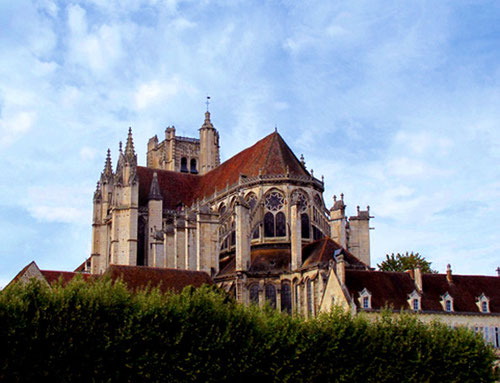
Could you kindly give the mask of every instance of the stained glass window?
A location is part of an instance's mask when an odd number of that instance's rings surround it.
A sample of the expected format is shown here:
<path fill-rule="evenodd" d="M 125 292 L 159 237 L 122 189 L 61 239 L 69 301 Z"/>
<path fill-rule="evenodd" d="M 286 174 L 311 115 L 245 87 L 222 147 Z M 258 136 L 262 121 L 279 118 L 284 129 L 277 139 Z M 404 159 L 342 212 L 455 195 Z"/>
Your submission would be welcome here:
<path fill-rule="evenodd" d="M 259 302 L 259 288 L 258 284 L 252 284 L 250 287 L 250 302 L 256 304 L 260 303 Z"/>
<path fill-rule="evenodd" d="M 251 210 L 253 210 L 255 207 L 257 203 L 257 196 L 253 193 L 249 193 L 251 194 L 247 195 L 246 200 L 249 205 Z"/>
<path fill-rule="evenodd" d="M 268 210 L 273 211 L 277 211 L 283 208 L 284 204 L 284 198 L 282 194 L 278 192 L 271 192 L 266 196 L 265 201 L 265 205 Z"/>
<path fill-rule="evenodd" d="M 278 212 L 276 215 L 276 235 L 277 237 L 281 237 L 286 236 L 286 220 L 285 216 L 283 212 Z"/>
<path fill-rule="evenodd" d="M 301 214 L 301 234 L 302 238 L 310 238 L 310 229 L 309 224 L 310 224 L 308 215 L 306 213 L 302 213 L 304 214 Z"/>
<path fill-rule="evenodd" d="M 281 287 L 281 311 L 289 313 L 291 313 L 292 308 L 292 304 L 291 289 L 290 284 L 287 282 L 282 282 Z"/>
<path fill-rule="evenodd" d="M 264 236 L 267 237 L 274 237 L 275 235 L 275 222 L 273 213 L 267 212 L 264 217 Z"/>
<path fill-rule="evenodd" d="M 313 313 L 313 302 L 312 287 L 312 283 L 310 279 L 308 279 L 307 282 L 306 286 L 307 292 L 307 306 L 308 314 L 310 317 Z"/>
<path fill-rule="evenodd" d="M 292 199 L 293 201 L 297 200 L 298 202 L 298 208 L 299 212 L 303 212 L 307 209 L 308 203 L 308 199 L 306 195 L 304 193 L 297 190 L 292 193 Z"/>
<path fill-rule="evenodd" d="M 271 284 L 267 284 L 265 287 L 265 298 L 268 303 L 269 301 L 269 303 L 272 308 L 276 308 L 276 291 L 275 287 Z"/>

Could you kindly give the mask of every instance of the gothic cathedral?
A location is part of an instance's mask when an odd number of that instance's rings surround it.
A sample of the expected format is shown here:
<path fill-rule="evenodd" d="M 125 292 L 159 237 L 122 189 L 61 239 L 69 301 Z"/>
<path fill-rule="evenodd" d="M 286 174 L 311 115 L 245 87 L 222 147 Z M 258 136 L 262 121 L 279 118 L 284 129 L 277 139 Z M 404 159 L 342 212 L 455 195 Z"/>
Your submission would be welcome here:
<path fill-rule="evenodd" d="M 369 210 L 357 210 L 357 216 L 346 217 L 344 199 L 334 197 L 333 207 L 328 210 L 323 199 L 324 183 L 307 170 L 303 158 L 299 160 L 276 131 L 221 164 L 219 154 L 219 135 L 206 111 L 199 139 L 176 136 L 175 127 L 167 127 L 163 142 L 156 136 L 148 141 L 147 166 L 139 166 L 130 129 L 124 151 L 121 146 L 114 172 L 109 151 L 93 200 L 93 235 L 89 271 L 95 274 L 104 273 L 111 264 L 206 271 L 220 285 L 242 302 L 268 303 L 284 311 L 298 310 L 312 316 L 329 303 L 320 299 L 327 288 L 329 270 L 335 265 L 341 275 L 343 268 L 368 270 L 370 265 L 369 224 Z"/>

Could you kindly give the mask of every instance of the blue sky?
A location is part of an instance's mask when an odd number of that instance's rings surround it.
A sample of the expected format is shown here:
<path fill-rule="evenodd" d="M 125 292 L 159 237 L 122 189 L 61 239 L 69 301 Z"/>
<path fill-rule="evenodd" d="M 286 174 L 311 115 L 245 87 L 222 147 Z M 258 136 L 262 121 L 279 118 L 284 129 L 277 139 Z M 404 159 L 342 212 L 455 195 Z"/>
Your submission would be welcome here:
<path fill-rule="evenodd" d="M 455 273 L 493 275 L 500 264 L 500 169 L 500 3 L 496 1 L 263 1 L 127 1 L 99 0 L 66 2 L 1 0 L 0 5 L 0 189 L 0 286 L 5 284 L 24 266 L 34 259 L 44 269 L 73 270 L 90 254 L 92 193 L 104 163 L 106 149 L 110 146 L 115 164 L 119 141 L 126 138 L 128 127 L 132 126 L 140 163 L 144 165 L 146 141 L 155 134 L 161 136 L 167 125 L 176 125 L 177 134 L 196 137 L 203 120 L 205 96 L 210 93 L 212 120 L 220 132 L 223 161 L 271 132 L 275 126 L 297 155 L 304 154 L 307 165 L 317 177 L 325 175 L 325 199 L 330 206 L 332 195 L 344 192 L 349 214 L 354 214 L 357 206 L 370 205 L 372 214 L 372 264 L 380 262 L 388 252 L 419 251 L 442 273 L 449 262 Z"/>

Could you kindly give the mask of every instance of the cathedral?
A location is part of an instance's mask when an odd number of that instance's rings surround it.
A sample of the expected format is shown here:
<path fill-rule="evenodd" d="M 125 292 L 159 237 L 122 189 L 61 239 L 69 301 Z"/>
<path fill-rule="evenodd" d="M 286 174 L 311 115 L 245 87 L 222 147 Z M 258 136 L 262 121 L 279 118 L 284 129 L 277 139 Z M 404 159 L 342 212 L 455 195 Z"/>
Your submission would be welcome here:
<path fill-rule="evenodd" d="M 153 137 L 148 141 L 146 166 L 139 166 L 130 129 L 124 150 L 120 142 L 119 156 L 114 171 L 109 151 L 93 198 L 92 251 L 87 270 L 94 274 L 104 273 L 111 265 L 121 265 L 203 271 L 209 274 L 213 280 L 242 302 L 268 303 L 285 311 L 300 310 L 313 316 L 325 303 L 320 298 L 327 287 L 327 275 L 332 263 L 341 259 L 349 268 L 368 270 L 370 265 L 369 222 L 369 208 L 361 211 L 358 207 L 356 216 L 346 217 L 343 195 L 334 199 L 331 209 L 326 206 L 323 196 L 325 182 L 314 177 L 313 171 L 308 171 L 302 156 L 299 160 L 276 130 L 221 164 L 219 135 L 207 110 L 198 139 L 176 136 L 175 127 L 167 127 L 163 141 Z"/>
<path fill-rule="evenodd" d="M 496 276 L 454 275 L 449 264 L 445 274 L 425 274 L 418 268 L 404 272 L 377 271 L 370 267 L 369 208 L 358 210 L 355 216 L 347 217 L 343 195 L 333 198 L 332 207 L 328 207 L 323 199 L 324 182 L 307 170 L 303 157 L 297 158 L 276 130 L 226 161 L 220 164 L 218 133 L 207 110 L 198 138 L 178 137 L 174 127 L 168 127 L 161 142 L 156 135 L 148 141 L 146 166 L 138 166 L 131 129 L 124 150 L 120 142 L 119 156 L 114 170 L 109 150 L 93 199 L 92 246 L 90 257 L 73 272 L 43 270 L 33 261 L 20 271 L 11 283 L 24 282 L 34 278 L 48 284 L 67 283 L 77 276 L 89 281 L 104 275 L 114 280 L 120 279 L 133 291 L 156 286 L 162 291 L 180 291 L 187 286 L 198 287 L 204 284 L 215 284 L 244 304 L 269 305 L 275 309 L 309 318 L 337 307 L 354 314 L 361 313 L 374 319 L 385 310 L 414 312 L 424 322 L 440 321 L 451 326 L 465 326 L 480 334 L 500 352 L 500 267 Z"/>

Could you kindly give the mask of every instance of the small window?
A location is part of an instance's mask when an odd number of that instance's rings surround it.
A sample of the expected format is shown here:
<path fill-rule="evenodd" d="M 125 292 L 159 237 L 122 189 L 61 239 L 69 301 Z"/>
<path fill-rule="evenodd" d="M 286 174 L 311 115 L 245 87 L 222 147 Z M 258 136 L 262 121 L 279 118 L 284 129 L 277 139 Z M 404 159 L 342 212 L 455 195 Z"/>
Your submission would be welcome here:
<path fill-rule="evenodd" d="M 194 159 L 191 159 L 190 164 L 190 172 L 194 174 L 196 174 L 198 173 L 197 168 L 197 163 L 196 159 L 192 158 Z"/>
<path fill-rule="evenodd" d="M 419 300 L 417 299 L 413 299 L 413 310 L 418 311 L 419 309 Z"/>
<path fill-rule="evenodd" d="M 483 313 L 487 313 L 488 311 L 488 303 L 487 301 L 483 301 L 482 304 L 482 311 Z"/>
<path fill-rule="evenodd" d="M 181 167 L 180 171 L 183 172 L 187 173 L 188 171 L 187 162 L 187 158 L 183 157 L 181 159 Z"/>
<path fill-rule="evenodd" d="M 282 237 L 286 236 L 286 221 L 285 214 L 282 212 L 278 212 L 276 215 L 276 236 L 278 237 Z"/>
<path fill-rule="evenodd" d="M 452 305 L 451 300 L 446 300 L 446 311 L 451 312 L 452 310 Z"/>
<path fill-rule="evenodd" d="M 364 298 L 363 296 L 363 308 L 365 309 L 369 309 L 369 297 L 365 296 Z"/>

